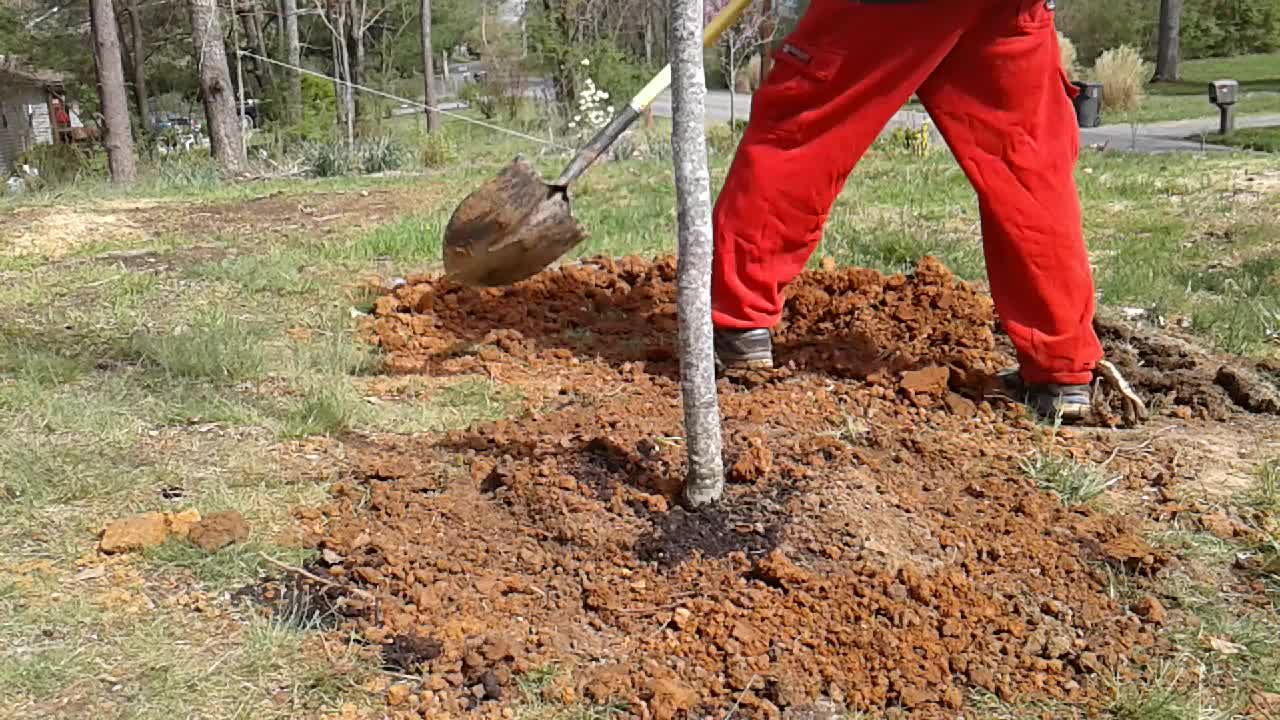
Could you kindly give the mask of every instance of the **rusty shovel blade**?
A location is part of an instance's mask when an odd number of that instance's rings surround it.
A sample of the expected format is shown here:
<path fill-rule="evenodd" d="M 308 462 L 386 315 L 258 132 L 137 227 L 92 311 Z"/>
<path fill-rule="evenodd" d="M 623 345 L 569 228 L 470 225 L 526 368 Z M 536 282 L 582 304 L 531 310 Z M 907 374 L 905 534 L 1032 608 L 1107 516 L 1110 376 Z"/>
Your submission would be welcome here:
<path fill-rule="evenodd" d="M 587 233 L 572 216 L 566 187 L 548 184 L 531 164 L 522 157 L 518 157 L 493 179 L 466 197 L 454 212 L 445 230 L 443 259 L 447 276 L 456 282 L 471 286 L 494 287 L 509 285 L 526 279 L 538 273 L 585 239 Z"/>

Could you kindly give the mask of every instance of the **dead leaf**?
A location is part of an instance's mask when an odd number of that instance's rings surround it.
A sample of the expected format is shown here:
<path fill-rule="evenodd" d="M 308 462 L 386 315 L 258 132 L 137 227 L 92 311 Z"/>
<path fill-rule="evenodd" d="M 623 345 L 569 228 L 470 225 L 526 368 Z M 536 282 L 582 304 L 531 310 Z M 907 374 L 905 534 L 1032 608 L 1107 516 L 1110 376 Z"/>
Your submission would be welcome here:
<path fill-rule="evenodd" d="M 1214 650 L 1223 655 L 1234 655 L 1246 653 L 1248 649 L 1244 646 L 1221 638 L 1209 637 L 1206 643 Z"/>

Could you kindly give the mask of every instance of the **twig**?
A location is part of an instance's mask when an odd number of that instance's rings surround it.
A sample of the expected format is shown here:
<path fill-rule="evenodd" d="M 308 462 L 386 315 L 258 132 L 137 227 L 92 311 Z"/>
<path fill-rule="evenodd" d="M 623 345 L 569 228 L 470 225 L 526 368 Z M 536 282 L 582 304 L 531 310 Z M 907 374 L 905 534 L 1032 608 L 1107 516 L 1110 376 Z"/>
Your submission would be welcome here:
<path fill-rule="evenodd" d="M 735 702 L 734 706 L 730 709 L 729 713 L 725 716 L 725 720 L 730 720 L 738 709 L 745 695 L 750 689 L 759 676 L 754 674 L 739 695 Z"/>
<path fill-rule="evenodd" d="M 259 555 L 267 562 L 283 570 L 295 573 L 331 588 L 350 592 L 358 597 L 376 603 L 376 597 L 372 594 L 359 588 L 343 586 L 330 580 L 322 578 L 301 568 L 285 564 L 268 556 L 260 551 Z"/>

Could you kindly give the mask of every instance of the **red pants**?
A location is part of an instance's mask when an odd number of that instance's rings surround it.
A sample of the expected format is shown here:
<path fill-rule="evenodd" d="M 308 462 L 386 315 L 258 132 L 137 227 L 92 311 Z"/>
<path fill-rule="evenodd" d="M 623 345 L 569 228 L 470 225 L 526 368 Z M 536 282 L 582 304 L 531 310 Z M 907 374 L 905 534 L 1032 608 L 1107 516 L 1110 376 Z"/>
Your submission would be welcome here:
<path fill-rule="evenodd" d="M 849 173 L 892 116 L 917 93 L 977 193 L 988 275 L 997 312 L 1018 353 L 1025 382 L 1088 383 L 1103 352 L 1093 330 L 1094 287 L 1082 234 L 1080 205 L 1073 172 L 1080 145 L 1070 86 L 1061 66 L 1052 10 L 1041 0 L 932 0 L 903 4 L 861 4 L 847 0 L 812 0 L 809 11 L 775 54 L 775 67 L 754 97 L 750 121 L 714 211 L 713 321 L 720 328 L 772 327 L 782 315 L 784 288 L 804 267 L 820 239 L 827 216 Z"/>

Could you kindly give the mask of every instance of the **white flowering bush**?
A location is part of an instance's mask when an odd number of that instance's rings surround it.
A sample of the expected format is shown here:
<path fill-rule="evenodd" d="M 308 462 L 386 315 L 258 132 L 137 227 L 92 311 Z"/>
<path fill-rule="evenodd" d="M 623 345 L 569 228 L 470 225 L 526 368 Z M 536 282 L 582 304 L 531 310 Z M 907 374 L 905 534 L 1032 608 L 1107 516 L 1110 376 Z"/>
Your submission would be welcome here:
<path fill-rule="evenodd" d="M 606 104 L 610 97 L 609 93 L 597 87 L 586 68 L 590 67 L 590 60 L 585 58 L 580 63 L 581 70 L 577 78 L 577 85 L 580 89 L 578 93 L 572 115 L 568 124 L 568 130 L 571 137 L 579 143 L 587 140 L 610 121 L 615 112 L 615 106 Z"/>

